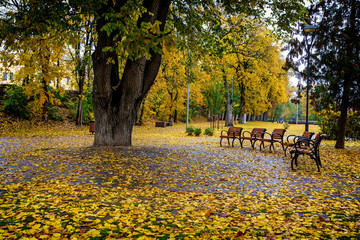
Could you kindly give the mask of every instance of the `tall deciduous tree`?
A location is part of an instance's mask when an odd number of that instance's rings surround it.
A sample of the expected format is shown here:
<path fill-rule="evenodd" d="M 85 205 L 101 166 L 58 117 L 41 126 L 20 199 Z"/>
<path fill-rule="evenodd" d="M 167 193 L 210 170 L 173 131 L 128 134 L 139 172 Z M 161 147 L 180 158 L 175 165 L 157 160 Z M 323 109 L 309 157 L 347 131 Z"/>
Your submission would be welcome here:
<path fill-rule="evenodd" d="M 141 102 L 153 84 L 160 67 L 162 43 L 170 5 L 172 2 L 171 15 L 171 24 L 178 29 L 181 35 L 192 35 L 188 42 L 192 42 L 197 39 L 198 44 L 191 44 L 203 49 L 207 46 L 217 43 L 215 35 L 223 28 L 218 20 L 219 16 L 218 11 L 213 11 L 215 6 L 222 5 L 226 14 L 235 14 L 241 12 L 257 17 L 265 14 L 267 8 L 273 10 L 272 20 L 284 29 L 289 29 L 292 22 L 303 15 L 303 0 L 279 0 L 231 1 L 155 0 L 135 1 L 137 0 L 115 1 L 105 0 L 97 2 L 89 0 L 75 1 L 39 0 L 26 2 L 34 8 L 25 6 L 26 11 L 6 19 L 6 24 L 11 27 L 17 24 L 17 20 L 31 16 L 31 20 L 24 27 L 37 24 L 38 19 L 42 21 L 43 30 L 46 31 L 47 25 L 56 25 L 57 29 L 67 28 L 72 16 L 71 11 L 79 9 L 83 12 L 93 12 L 96 18 L 97 45 L 92 57 L 94 72 L 93 97 L 96 125 L 94 146 L 131 145 L 131 134 Z M 7 1 L 0 1 L 2 9 L 7 8 Z M 124 68 L 120 68 L 121 61 L 125 61 Z"/>
<path fill-rule="evenodd" d="M 319 95 L 326 94 L 332 95 L 340 105 L 339 109 L 341 113 L 338 125 L 338 132 L 335 148 L 344 148 L 345 140 L 347 116 L 349 108 L 360 108 L 360 70 L 359 66 L 360 58 L 360 1 L 356 0 L 349 0 L 347 1 L 323 1 L 315 6 L 315 10 L 319 13 L 321 20 L 319 23 L 319 30 L 317 37 L 316 47 L 319 61 L 315 62 L 316 67 L 320 70 L 320 75 L 318 79 L 327 86 L 329 92 L 323 92 Z"/>
<path fill-rule="evenodd" d="M 314 24 L 318 26 L 317 30 L 315 34 L 314 51 L 311 56 L 311 62 L 310 73 L 312 85 L 316 85 L 315 92 L 313 92 L 313 97 L 324 108 L 334 107 L 342 113 L 338 122 L 338 132 L 335 148 L 344 148 L 346 130 L 347 114 L 349 109 L 360 109 L 360 86 L 359 82 L 360 76 L 360 70 L 359 66 L 360 58 L 360 1 L 356 0 L 350 0 L 344 1 L 340 0 L 334 1 L 325 0 L 311 6 L 309 11 L 310 17 L 308 23 Z M 288 58 L 289 65 L 295 69 L 304 77 L 306 68 L 302 73 L 297 67 L 304 62 L 306 56 L 303 54 L 304 42 L 299 39 L 294 39 L 290 44 L 290 54 Z M 299 31 L 296 33 L 301 33 L 304 25 L 299 25 Z"/>
<path fill-rule="evenodd" d="M 77 31 L 72 32 L 69 36 L 70 40 L 69 51 L 74 68 L 73 72 L 75 76 L 77 86 L 78 94 L 78 104 L 76 118 L 76 125 L 82 125 L 83 119 L 83 101 L 85 93 L 86 72 L 87 74 L 92 66 L 91 61 L 91 57 L 92 49 L 94 41 L 94 22 L 92 16 L 84 15 L 80 15 L 81 21 L 78 22 Z"/>
<path fill-rule="evenodd" d="M 60 85 L 61 79 L 68 76 L 66 69 L 67 67 L 66 63 L 63 58 L 65 52 L 64 49 L 64 37 L 57 35 L 54 30 L 53 35 L 47 34 L 44 36 L 36 35 L 25 39 L 21 41 L 16 40 L 10 45 L 5 46 L 2 52 L 6 52 L 6 63 L 17 67 L 18 71 L 14 78 L 15 83 L 23 85 L 24 93 L 28 96 L 28 100 L 31 112 L 33 116 L 41 118 L 46 122 L 49 117 L 49 106 L 59 103 L 58 102 L 50 88 L 57 88 L 58 90 L 62 90 L 61 83 Z"/>
<path fill-rule="evenodd" d="M 282 68 L 284 64 L 280 58 L 280 49 L 275 40 L 263 26 L 256 24 L 252 26 L 252 30 L 244 34 L 238 32 L 233 33 L 235 41 L 232 42 L 231 53 L 232 57 L 228 63 L 235 72 L 234 83 L 238 86 L 239 94 L 239 117 L 244 114 L 251 114 L 255 116 L 265 112 L 275 103 L 279 104 L 287 101 L 289 96 L 288 89 L 288 80 L 287 73 Z M 235 36 L 240 33 L 243 37 Z"/>

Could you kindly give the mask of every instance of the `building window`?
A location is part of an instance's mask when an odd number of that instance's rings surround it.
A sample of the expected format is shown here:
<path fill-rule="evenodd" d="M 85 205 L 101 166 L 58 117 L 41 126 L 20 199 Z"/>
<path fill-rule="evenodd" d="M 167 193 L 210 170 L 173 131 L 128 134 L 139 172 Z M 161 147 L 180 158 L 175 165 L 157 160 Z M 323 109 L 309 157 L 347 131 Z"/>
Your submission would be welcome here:
<path fill-rule="evenodd" d="M 13 80 L 13 75 L 15 75 L 11 72 L 9 76 L 9 80 Z"/>
<path fill-rule="evenodd" d="M 7 74 L 5 73 L 3 73 L 3 80 L 6 81 L 7 79 Z"/>

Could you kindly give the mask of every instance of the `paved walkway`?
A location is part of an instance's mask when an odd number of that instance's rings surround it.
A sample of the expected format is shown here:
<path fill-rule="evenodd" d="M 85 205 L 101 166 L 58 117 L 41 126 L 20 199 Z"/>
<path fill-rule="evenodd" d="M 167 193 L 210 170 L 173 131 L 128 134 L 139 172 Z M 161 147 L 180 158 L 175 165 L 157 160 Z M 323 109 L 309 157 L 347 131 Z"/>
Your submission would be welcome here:
<path fill-rule="evenodd" d="M 236 147 L 220 147 L 217 139 L 211 138 L 195 138 L 187 137 L 183 138 L 165 139 L 160 138 L 149 141 L 142 139 L 135 139 L 133 147 L 115 148 L 91 148 L 93 136 L 74 137 L 0 138 L 0 179 L 3 184 L 31 181 L 47 181 L 51 179 L 65 180 L 74 184 L 87 183 L 93 183 L 105 188 L 119 186 L 134 188 L 141 186 L 156 187 L 172 191 L 182 191 L 224 193 L 234 192 L 242 194 L 301 195 L 305 195 L 309 197 L 320 196 L 360 199 L 360 187 L 359 180 L 334 175 L 332 176 L 317 173 L 315 164 L 310 160 L 300 161 L 299 171 L 293 172 L 290 168 L 290 157 L 284 157 L 281 151 L 276 154 L 265 151 L 253 150 L 248 146 L 243 149 Z"/>

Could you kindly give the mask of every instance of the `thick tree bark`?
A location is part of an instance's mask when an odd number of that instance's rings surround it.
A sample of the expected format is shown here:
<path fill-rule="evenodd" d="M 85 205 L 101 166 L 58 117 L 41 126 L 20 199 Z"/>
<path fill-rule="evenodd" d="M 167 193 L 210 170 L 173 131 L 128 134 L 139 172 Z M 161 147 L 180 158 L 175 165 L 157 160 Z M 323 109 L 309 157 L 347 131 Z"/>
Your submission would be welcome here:
<path fill-rule="evenodd" d="M 239 117 L 239 123 L 242 124 L 246 124 L 246 114 L 241 114 Z"/>
<path fill-rule="evenodd" d="M 342 98 L 342 102 L 340 108 L 341 115 L 340 116 L 340 120 L 338 123 L 338 129 L 337 140 L 335 146 L 335 148 L 339 148 L 343 149 L 345 145 L 346 125 L 347 119 L 347 115 L 349 100 L 349 90 L 348 92 L 345 88 L 344 91 Z"/>
<path fill-rule="evenodd" d="M 346 128 L 348 109 L 350 103 L 350 99 L 349 95 L 350 95 L 351 82 L 354 82 L 354 78 L 357 78 L 350 66 L 353 65 L 350 63 L 345 65 L 345 69 L 343 71 L 345 74 L 343 86 L 343 90 L 340 108 L 341 116 L 340 114 L 340 119 L 338 123 L 338 129 L 337 140 L 335 146 L 337 148 L 343 149 L 345 146 Z M 346 55 L 347 53 L 346 60 L 351 62 L 354 58 L 353 47 L 351 46 L 357 46 L 354 43 L 356 37 L 351 35 L 356 34 L 356 28 L 355 24 L 356 20 L 356 9 L 355 0 L 351 0 L 351 12 L 349 21 L 350 23 L 350 29 L 349 33 L 350 35 L 348 39 L 349 43 L 347 44 Z"/>
<path fill-rule="evenodd" d="M 263 115 L 263 121 L 268 122 L 268 118 L 269 120 L 268 114 L 269 110 L 267 110 Z"/>
<path fill-rule="evenodd" d="M 237 86 L 239 86 L 240 96 L 239 95 L 239 100 L 240 110 L 238 115 L 239 117 L 239 123 L 245 123 L 246 121 L 246 119 L 245 117 L 245 119 L 241 120 L 244 115 L 244 110 L 243 110 L 245 106 L 245 87 L 243 83 L 242 82 Z M 246 117 L 246 114 L 245 116 Z"/>
<path fill-rule="evenodd" d="M 231 94 L 230 93 L 227 79 L 225 70 L 221 70 L 223 71 L 223 77 L 225 88 L 227 100 L 226 106 L 225 117 L 225 126 L 234 126 L 233 121 L 232 106 L 233 102 L 231 98 Z"/>
<path fill-rule="evenodd" d="M 174 112 L 174 123 L 177 123 L 177 109 L 175 109 Z"/>
<path fill-rule="evenodd" d="M 78 98 L 78 106 L 76 120 L 76 125 L 80 126 L 82 125 L 83 117 L 83 113 L 82 104 L 84 93 L 85 74 L 85 68 L 82 64 L 81 67 L 81 69 L 79 69 L 78 74 L 78 85 L 79 89 Z"/>
<path fill-rule="evenodd" d="M 145 101 L 142 101 L 140 108 L 140 111 L 136 121 L 136 125 L 141 126 L 143 123 L 143 118 L 145 106 Z"/>
<path fill-rule="evenodd" d="M 98 33 L 98 43 L 92 57 L 93 59 L 94 75 L 93 98 L 94 110 L 96 125 L 94 142 L 94 146 L 130 146 L 132 143 L 131 139 L 133 127 L 141 102 L 153 84 L 159 69 L 162 55 L 151 52 L 152 57 L 148 60 L 144 57 L 134 60 L 127 60 L 122 77 L 120 79 L 118 60 L 116 53 L 107 51 L 104 53 L 103 48 L 109 46 L 115 47 L 115 43 L 113 39 L 115 33 L 109 35 L 100 29 L 107 23 L 103 14 L 111 7 L 118 10 L 124 2 L 117 1 L 113 7 L 112 1 L 109 1 L 107 6 L 103 7 L 98 14 L 103 17 L 98 20 L 96 29 Z M 138 22 L 149 22 L 153 23 L 157 20 L 162 22 L 161 29 L 163 31 L 170 3 L 170 0 L 144 0 L 143 5 L 152 14 L 146 13 Z M 114 61 L 109 63 L 109 57 Z"/>
<path fill-rule="evenodd" d="M 49 78 L 48 80 L 49 74 L 49 62 L 50 56 L 46 51 L 46 50 L 40 42 L 41 49 L 40 53 L 41 61 L 41 68 L 42 80 L 41 78 L 42 89 L 44 93 L 45 100 L 43 104 L 42 111 L 42 118 L 44 122 L 48 122 L 49 118 L 49 109 L 50 99 L 49 82 Z"/>

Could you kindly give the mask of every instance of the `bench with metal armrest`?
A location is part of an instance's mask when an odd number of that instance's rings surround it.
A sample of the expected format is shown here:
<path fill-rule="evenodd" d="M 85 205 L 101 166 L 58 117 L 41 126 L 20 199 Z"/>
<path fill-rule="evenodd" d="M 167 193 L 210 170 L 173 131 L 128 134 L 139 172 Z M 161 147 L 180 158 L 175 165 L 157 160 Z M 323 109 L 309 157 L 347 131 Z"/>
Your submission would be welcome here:
<path fill-rule="evenodd" d="M 314 140 L 312 140 L 309 138 L 302 137 L 298 138 L 290 152 L 292 156 L 291 161 L 291 167 L 293 171 L 294 169 L 294 163 L 296 167 L 298 164 L 297 160 L 300 155 L 307 155 L 316 162 L 317 168 L 320 173 L 320 167 L 322 166 L 320 157 L 320 153 L 319 150 L 321 141 L 327 136 L 324 134 L 319 134 L 321 133 L 317 134 Z"/>
<path fill-rule="evenodd" d="M 249 140 L 253 149 L 255 149 L 255 143 L 257 139 L 262 138 L 266 130 L 265 128 L 254 128 L 251 132 L 249 131 L 244 131 L 242 135 L 238 138 L 240 142 L 241 147 L 243 147 L 243 144 L 245 140 Z"/>
<path fill-rule="evenodd" d="M 314 134 L 314 132 L 303 131 L 305 132 L 301 135 L 303 136 L 292 135 L 288 135 L 285 142 L 283 144 L 285 148 L 285 150 L 284 152 L 286 157 L 287 148 L 288 149 L 290 150 L 294 146 L 296 142 L 299 138 L 303 137 L 311 139 Z"/>
<path fill-rule="evenodd" d="M 220 140 L 220 146 L 222 146 L 222 141 L 223 139 L 227 139 L 228 141 L 228 145 L 230 145 L 230 139 L 232 139 L 232 146 L 234 146 L 234 140 L 241 136 L 241 131 L 242 133 L 243 128 L 239 127 L 229 127 L 228 131 L 224 130 L 221 131 Z"/>
<path fill-rule="evenodd" d="M 269 142 L 270 143 L 269 150 L 270 150 L 270 152 L 272 147 L 275 152 L 274 143 L 280 143 L 282 147 L 283 151 L 285 151 L 284 145 L 283 144 L 283 140 L 286 129 L 274 129 L 272 133 L 271 134 L 267 132 L 264 133 L 261 138 L 256 139 L 256 141 L 260 141 L 260 151 L 262 148 L 262 146 L 265 150 L 265 142 Z"/>

